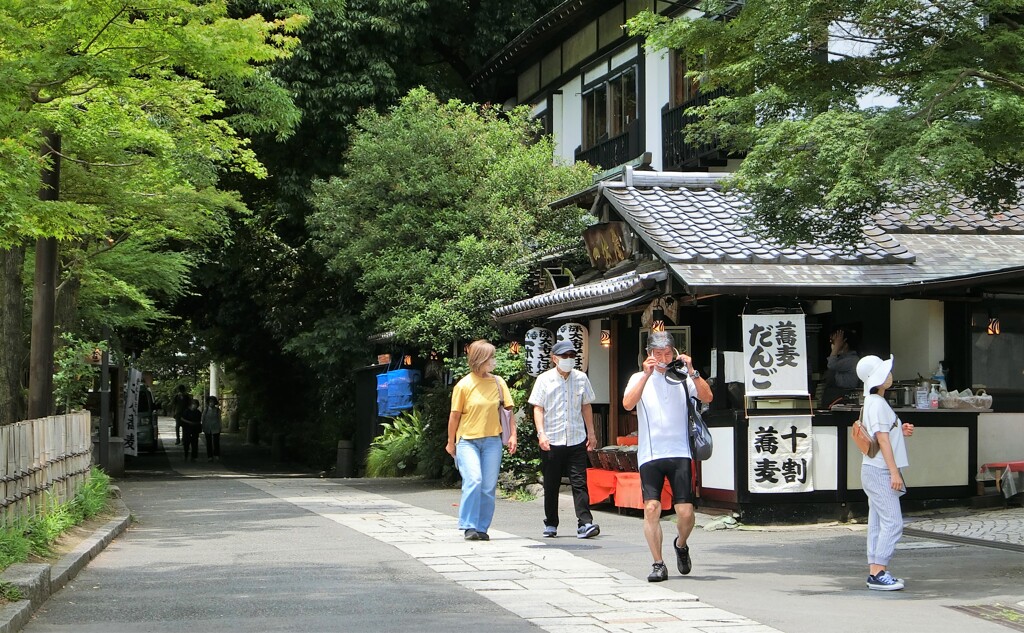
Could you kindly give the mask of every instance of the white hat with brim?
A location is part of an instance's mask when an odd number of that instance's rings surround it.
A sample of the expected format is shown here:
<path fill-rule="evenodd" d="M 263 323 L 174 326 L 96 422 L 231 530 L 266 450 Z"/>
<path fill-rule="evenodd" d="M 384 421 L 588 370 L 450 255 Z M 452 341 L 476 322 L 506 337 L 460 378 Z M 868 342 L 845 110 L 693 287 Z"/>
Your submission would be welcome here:
<path fill-rule="evenodd" d="M 856 372 L 859 378 L 863 383 L 863 394 L 866 396 L 870 394 L 870 390 L 883 384 L 891 371 L 894 362 L 894 358 L 891 354 L 889 359 L 883 360 L 877 356 L 871 355 L 867 355 L 859 360 L 856 367 Z"/>

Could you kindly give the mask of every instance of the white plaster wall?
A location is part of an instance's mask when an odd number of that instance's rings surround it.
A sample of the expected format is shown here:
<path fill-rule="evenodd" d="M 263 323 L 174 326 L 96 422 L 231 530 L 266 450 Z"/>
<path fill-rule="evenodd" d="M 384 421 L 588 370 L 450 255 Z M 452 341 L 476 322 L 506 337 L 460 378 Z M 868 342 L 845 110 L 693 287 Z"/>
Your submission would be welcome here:
<path fill-rule="evenodd" d="M 711 459 L 701 462 L 701 485 L 705 488 L 736 491 L 734 452 L 735 436 L 734 427 L 715 427 L 709 429 L 712 435 L 714 449 Z"/>
<path fill-rule="evenodd" d="M 561 86 L 560 90 L 561 94 L 553 94 L 552 129 L 552 134 L 555 146 L 554 150 L 556 161 L 560 161 L 566 164 L 571 164 L 575 162 L 574 150 L 581 144 L 582 136 L 582 119 L 581 78 L 578 76 Z"/>
<path fill-rule="evenodd" d="M 645 108 L 643 113 L 645 130 L 645 144 L 646 150 L 652 154 L 652 168 L 659 171 L 663 170 L 662 107 L 669 103 L 670 93 L 670 66 L 668 50 L 662 49 L 657 51 L 646 50 L 645 55 L 645 82 L 644 89 Z"/>
<path fill-rule="evenodd" d="M 934 374 L 940 360 L 945 359 L 943 303 L 939 301 L 909 300 L 891 301 L 890 308 L 890 339 L 891 353 L 895 356 L 894 371 L 894 379 L 899 380 L 915 379 L 919 375 L 930 378 Z"/>
<path fill-rule="evenodd" d="M 601 320 L 591 320 L 587 323 L 588 331 L 588 353 L 589 357 L 588 366 L 588 375 L 595 393 L 594 404 L 608 404 L 610 400 L 610 349 L 600 346 Z"/>
<path fill-rule="evenodd" d="M 986 463 L 1024 460 L 1024 413 L 980 413 L 978 421 L 978 451 L 977 458 L 979 466 Z"/>
<path fill-rule="evenodd" d="M 838 427 L 813 427 L 813 437 L 812 448 L 813 452 L 812 473 L 812 481 L 815 491 L 838 489 L 838 475 L 836 466 L 838 462 Z"/>
<path fill-rule="evenodd" d="M 908 487 L 943 486 L 962 486 L 973 482 L 973 476 L 969 471 L 968 428 L 961 428 L 917 426 L 913 436 L 906 441 L 909 466 L 903 470 L 905 481 Z M 847 484 L 849 489 L 862 489 L 860 477 L 862 457 L 853 443 L 848 442 L 848 461 Z"/>

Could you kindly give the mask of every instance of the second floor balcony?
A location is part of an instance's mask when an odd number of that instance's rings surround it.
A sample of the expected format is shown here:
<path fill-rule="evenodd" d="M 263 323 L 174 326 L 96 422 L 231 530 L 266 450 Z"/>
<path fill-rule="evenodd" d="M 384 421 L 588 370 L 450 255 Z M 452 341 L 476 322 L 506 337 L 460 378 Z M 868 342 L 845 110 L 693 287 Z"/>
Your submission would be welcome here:
<path fill-rule="evenodd" d="M 635 120 L 627 125 L 623 133 L 601 141 L 586 149 L 576 149 L 575 154 L 575 162 L 584 161 L 605 170 L 614 168 L 636 158 L 643 153 L 644 147 L 639 120 Z"/>
<path fill-rule="evenodd" d="M 700 169 L 715 166 L 725 166 L 728 153 L 713 144 L 695 144 L 687 142 L 684 135 L 686 127 L 696 121 L 697 117 L 686 114 L 686 110 L 692 107 L 706 105 L 715 98 L 727 94 L 723 88 L 702 94 L 682 104 L 664 109 L 662 113 L 663 170 L 671 171 L 682 171 Z"/>

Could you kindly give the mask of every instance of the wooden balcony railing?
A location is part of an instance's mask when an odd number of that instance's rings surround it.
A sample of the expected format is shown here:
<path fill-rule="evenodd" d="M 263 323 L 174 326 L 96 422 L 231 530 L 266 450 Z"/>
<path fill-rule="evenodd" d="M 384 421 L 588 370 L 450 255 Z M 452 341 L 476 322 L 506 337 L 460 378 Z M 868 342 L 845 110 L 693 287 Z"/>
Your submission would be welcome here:
<path fill-rule="evenodd" d="M 719 89 L 706 93 L 699 94 L 696 98 L 677 106 L 663 110 L 662 117 L 663 165 L 664 170 L 680 170 L 685 168 L 706 167 L 712 165 L 724 165 L 726 153 L 714 144 L 693 144 L 686 141 L 684 135 L 685 127 L 696 121 L 696 117 L 686 114 L 685 110 L 692 107 L 706 105 L 712 100 L 727 93 L 724 89 Z"/>
<path fill-rule="evenodd" d="M 585 150 L 576 149 L 575 156 L 576 162 L 585 161 L 606 170 L 619 166 L 639 156 L 643 151 L 644 144 L 641 135 L 639 120 L 635 120 L 627 126 L 626 131 L 616 136 L 603 141 Z"/>

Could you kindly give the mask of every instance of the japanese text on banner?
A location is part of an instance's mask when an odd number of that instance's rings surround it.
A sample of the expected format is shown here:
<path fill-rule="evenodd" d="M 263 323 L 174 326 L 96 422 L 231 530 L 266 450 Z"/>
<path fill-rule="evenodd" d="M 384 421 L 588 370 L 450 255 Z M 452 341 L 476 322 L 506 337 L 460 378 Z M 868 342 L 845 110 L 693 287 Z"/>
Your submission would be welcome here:
<path fill-rule="evenodd" d="M 747 397 L 797 395 L 808 395 L 808 366 L 807 362 L 805 318 L 803 314 L 775 314 L 771 315 L 743 315 L 743 339 L 744 375 Z"/>
<path fill-rule="evenodd" d="M 813 461 L 813 444 L 812 417 L 808 415 L 788 416 L 761 416 L 750 418 L 748 434 L 748 490 L 753 493 L 774 493 L 807 492 L 814 490 L 811 473 Z"/>

